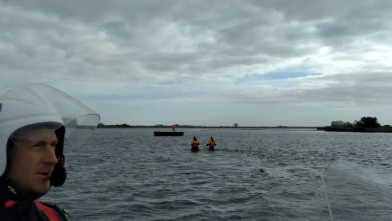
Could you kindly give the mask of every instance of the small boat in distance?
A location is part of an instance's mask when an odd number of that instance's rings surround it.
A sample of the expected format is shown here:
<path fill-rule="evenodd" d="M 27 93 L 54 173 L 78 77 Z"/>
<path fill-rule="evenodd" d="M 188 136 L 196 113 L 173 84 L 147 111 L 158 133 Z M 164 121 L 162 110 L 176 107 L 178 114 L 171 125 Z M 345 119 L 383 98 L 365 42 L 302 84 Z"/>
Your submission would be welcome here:
<path fill-rule="evenodd" d="M 154 136 L 183 136 L 184 132 L 175 132 L 175 127 L 177 126 L 173 125 L 172 126 L 172 132 L 164 131 L 154 131 Z"/>
<path fill-rule="evenodd" d="M 184 134 L 184 132 L 177 132 L 161 131 L 154 131 L 154 136 L 183 136 Z"/>

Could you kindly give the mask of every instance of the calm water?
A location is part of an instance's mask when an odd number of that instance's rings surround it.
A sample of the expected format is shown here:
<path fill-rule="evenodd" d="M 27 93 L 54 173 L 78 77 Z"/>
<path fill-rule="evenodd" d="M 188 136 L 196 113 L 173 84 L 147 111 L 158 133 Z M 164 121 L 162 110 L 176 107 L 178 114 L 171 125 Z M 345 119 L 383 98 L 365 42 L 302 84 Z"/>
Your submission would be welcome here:
<path fill-rule="evenodd" d="M 68 178 L 64 186 L 60 188 L 54 188 L 41 200 L 48 200 L 59 204 L 69 212 L 74 220 L 240 220 L 318 220 L 318 210 L 311 175 L 323 168 L 336 159 L 341 159 L 385 169 L 392 170 L 392 134 L 331 133 L 307 130 L 288 130 L 196 129 L 180 129 L 186 133 L 183 137 L 153 137 L 153 131 L 158 129 L 97 129 L 85 146 L 77 149 L 70 147 L 66 150 L 66 163 Z M 194 135 L 201 141 L 201 152 L 190 153 L 190 142 Z M 209 152 L 205 145 L 211 135 L 217 141 L 216 152 Z M 369 206 L 366 211 L 376 209 Z M 353 211 L 352 216 L 359 214 Z M 324 215 L 329 214 L 324 209 Z M 358 220 L 363 215 L 357 215 Z"/>

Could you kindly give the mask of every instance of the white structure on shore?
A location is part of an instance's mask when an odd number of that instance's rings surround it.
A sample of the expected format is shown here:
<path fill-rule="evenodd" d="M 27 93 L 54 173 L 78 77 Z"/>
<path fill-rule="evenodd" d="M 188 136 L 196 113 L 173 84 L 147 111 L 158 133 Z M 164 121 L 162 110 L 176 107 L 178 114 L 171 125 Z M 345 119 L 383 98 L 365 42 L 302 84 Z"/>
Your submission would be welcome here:
<path fill-rule="evenodd" d="M 345 124 L 345 122 L 341 121 L 332 121 L 331 124 L 331 126 L 344 126 Z"/>

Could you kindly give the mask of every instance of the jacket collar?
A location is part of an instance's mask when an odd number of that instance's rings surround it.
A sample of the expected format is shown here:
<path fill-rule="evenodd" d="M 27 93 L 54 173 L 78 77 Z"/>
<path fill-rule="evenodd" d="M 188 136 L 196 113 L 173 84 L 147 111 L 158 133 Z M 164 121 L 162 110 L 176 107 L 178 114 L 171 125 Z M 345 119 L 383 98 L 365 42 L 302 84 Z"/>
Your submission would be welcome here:
<path fill-rule="evenodd" d="M 9 179 L 3 176 L 4 177 L 0 177 L 0 207 L 3 207 L 5 202 L 9 201 L 9 200 L 17 202 L 18 201 L 22 201 L 26 200 L 29 201 L 33 201 L 39 198 L 45 194 L 45 193 L 41 194 L 35 193 L 29 193 L 25 192 L 19 188 L 16 184 Z"/>

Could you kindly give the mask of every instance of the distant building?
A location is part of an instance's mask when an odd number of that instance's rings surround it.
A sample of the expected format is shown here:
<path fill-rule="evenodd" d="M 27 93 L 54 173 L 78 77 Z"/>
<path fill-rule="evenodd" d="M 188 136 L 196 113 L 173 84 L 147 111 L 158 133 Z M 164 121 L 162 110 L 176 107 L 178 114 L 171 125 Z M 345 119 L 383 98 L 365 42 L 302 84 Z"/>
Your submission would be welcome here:
<path fill-rule="evenodd" d="M 234 127 L 238 127 L 238 126 L 237 122 L 235 125 L 234 123 Z"/>
<path fill-rule="evenodd" d="M 344 126 L 345 124 L 345 122 L 341 121 L 332 121 L 331 124 L 331 126 Z"/>

